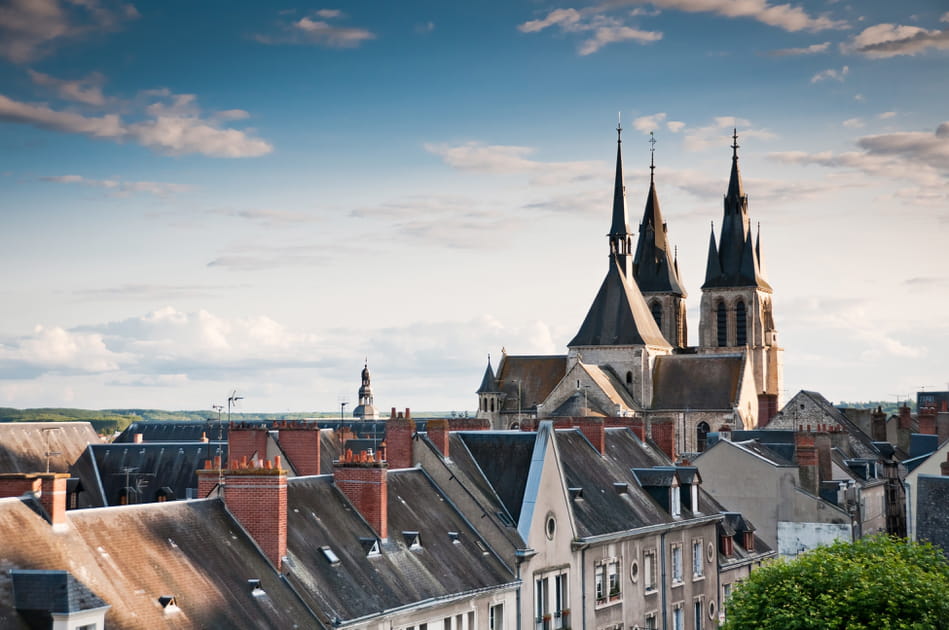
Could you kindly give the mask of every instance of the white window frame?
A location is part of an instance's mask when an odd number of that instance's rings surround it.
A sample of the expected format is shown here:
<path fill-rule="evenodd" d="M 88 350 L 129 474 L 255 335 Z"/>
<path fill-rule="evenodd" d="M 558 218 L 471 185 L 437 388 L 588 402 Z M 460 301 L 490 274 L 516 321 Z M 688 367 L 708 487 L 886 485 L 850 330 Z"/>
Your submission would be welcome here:
<path fill-rule="evenodd" d="M 693 579 L 695 580 L 704 578 L 703 538 L 692 539 L 692 565 Z"/>
<path fill-rule="evenodd" d="M 656 592 L 657 588 L 656 569 L 656 559 L 657 555 L 655 549 L 651 549 L 643 552 L 644 584 L 644 589 L 646 593 Z"/>
<path fill-rule="evenodd" d="M 682 552 L 682 543 L 672 543 L 670 551 L 670 560 L 672 580 L 673 583 L 680 583 L 683 581 Z"/>

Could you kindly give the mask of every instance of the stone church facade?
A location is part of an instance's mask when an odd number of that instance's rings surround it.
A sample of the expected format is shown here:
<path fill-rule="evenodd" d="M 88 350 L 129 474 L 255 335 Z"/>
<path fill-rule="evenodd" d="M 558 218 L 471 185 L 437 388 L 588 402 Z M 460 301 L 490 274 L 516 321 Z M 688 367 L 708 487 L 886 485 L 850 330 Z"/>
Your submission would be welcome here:
<path fill-rule="evenodd" d="M 477 394 L 479 398 L 478 417 L 488 419 L 494 429 L 518 428 L 527 420 L 564 417 L 604 417 L 614 424 L 638 424 L 651 438 L 655 427 L 674 427 L 670 455 L 703 451 L 705 434 L 723 428 L 753 428 L 765 423 L 779 408 L 782 383 L 782 350 L 778 345 L 772 302 L 772 289 L 765 277 L 759 234 L 754 239 L 738 162 L 737 131 L 733 136 L 731 169 L 718 242 L 713 231 L 709 243 L 706 277 L 702 289 L 698 346 L 689 346 L 686 319 L 687 292 L 679 274 L 676 251 L 669 246 L 668 227 L 661 214 L 653 161 L 645 206 L 637 237 L 630 228 L 622 163 L 621 127 L 617 127 L 617 158 L 609 237 L 609 263 L 604 279 L 575 337 L 568 343 L 566 355 L 543 356 L 503 355 L 495 373 L 490 358 Z"/>

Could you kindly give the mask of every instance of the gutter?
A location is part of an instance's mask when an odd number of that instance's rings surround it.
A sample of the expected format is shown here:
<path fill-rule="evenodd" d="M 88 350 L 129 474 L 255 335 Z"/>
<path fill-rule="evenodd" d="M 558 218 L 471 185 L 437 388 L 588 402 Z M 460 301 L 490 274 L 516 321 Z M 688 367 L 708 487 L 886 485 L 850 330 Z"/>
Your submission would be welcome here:
<path fill-rule="evenodd" d="M 521 586 L 520 580 L 497 585 L 488 586 L 453 594 L 438 596 L 369 614 L 332 625 L 342 628 L 350 627 L 372 619 L 377 619 L 386 615 L 390 615 L 409 610 L 420 610 L 428 607 L 432 607 L 442 603 L 462 600 L 477 595 L 490 592 L 517 589 Z"/>
<path fill-rule="evenodd" d="M 617 541 L 657 532 L 663 532 L 718 522 L 724 519 L 724 513 L 716 513 L 700 517 L 670 523 L 666 522 L 633 529 L 576 539 L 572 544 L 573 550 L 581 550 L 600 543 Z"/>

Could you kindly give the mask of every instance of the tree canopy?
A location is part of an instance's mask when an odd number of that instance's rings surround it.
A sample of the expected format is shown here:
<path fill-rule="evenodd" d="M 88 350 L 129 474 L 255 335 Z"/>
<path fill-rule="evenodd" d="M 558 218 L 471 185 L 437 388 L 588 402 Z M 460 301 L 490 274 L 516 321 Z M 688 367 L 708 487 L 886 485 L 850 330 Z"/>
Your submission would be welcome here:
<path fill-rule="evenodd" d="M 926 543 L 917 543 L 878 535 L 855 542 L 840 542 L 808 552 L 791 560 L 777 560 L 754 571 L 735 591 L 727 604 L 725 630 L 931 630 L 935 628 L 949 628 L 949 562 L 943 552 Z"/>

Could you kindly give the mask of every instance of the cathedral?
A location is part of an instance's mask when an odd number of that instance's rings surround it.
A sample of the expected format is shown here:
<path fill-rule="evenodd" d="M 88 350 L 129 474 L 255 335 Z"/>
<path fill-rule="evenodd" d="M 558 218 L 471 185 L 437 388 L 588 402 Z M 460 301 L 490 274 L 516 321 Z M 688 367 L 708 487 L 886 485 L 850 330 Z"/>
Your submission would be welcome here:
<path fill-rule="evenodd" d="M 608 244 L 608 268 L 596 295 L 565 355 L 502 355 L 496 373 L 489 358 L 478 393 L 478 416 L 489 420 L 494 429 L 519 428 L 524 422 L 548 418 L 600 417 L 615 426 L 638 425 L 653 439 L 662 434 L 676 454 L 701 453 L 710 430 L 752 428 L 765 424 L 779 409 L 782 384 L 782 355 L 772 312 L 772 289 L 766 279 L 762 260 L 760 233 L 753 235 L 739 165 L 737 129 L 733 135 L 732 160 L 718 242 L 712 227 L 701 299 L 698 345 L 689 346 L 686 316 L 687 291 L 679 273 L 676 251 L 670 245 L 667 225 L 662 216 L 655 178 L 655 163 L 651 159 L 649 189 L 633 252 L 634 233 L 630 230 L 622 163 L 622 128 L 618 126 L 615 181 Z"/>

